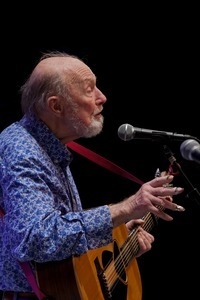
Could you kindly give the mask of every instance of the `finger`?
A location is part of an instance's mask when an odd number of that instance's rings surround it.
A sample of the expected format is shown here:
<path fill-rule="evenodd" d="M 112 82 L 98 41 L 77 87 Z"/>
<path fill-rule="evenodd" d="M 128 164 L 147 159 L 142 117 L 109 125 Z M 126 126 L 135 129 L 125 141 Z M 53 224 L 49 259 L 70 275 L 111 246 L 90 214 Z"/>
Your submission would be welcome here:
<path fill-rule="evenodd" d="M 136 219 L 132 220 L 135 226 L 136 225 L 140 225 L 144 224 L 144 220 L 142 219 Z"/>
<path fill-rule="evenodd" d="M 143 253 L 150 250 L 152 246 L 152 242 L 154 241 L 154 237 L 148 233 L 146 232 L 139 231 L 137 235 L 139 246 L 140 249 L 137 256 L 139 256 Z"/>
<path fill-rule="evenodd" d="M 171 196 L 162 196 L 164 197 L 160 196 L 159 197 L 160 199 L 170 201 L 168 202 L 172 202 L 173 201 L 173 197 Z"/>
<path fill-rule="evenodd" d="M 175 212 L 176 211 L 185 211 L 185 208 L 181 206 L 176 204 Z"/>
<path fill-rule="evenodd" d="M 155 206 L 160 206 L 166 208 L 170 208 L 168 209 L 175 210 L 176 208 L 176 204 L 174 202 L 170 201 L 169 200 L 169 196 L 167 197 L 162 197 L 158 196 L 158 197 L 151 195 L 150 194 L 149 199 L 151 204 Z"/>
<path fill-rule="evenodd" d="M 181 206 L 174 203 L 170 203 L 172 204 L 170 207 L 166 205 L 166 207 L 164 208 L 163 206 L 154 206 L 150 209 L 151 213 L 155 214 L 158 217 L 166 221 L 172 221 L 173 219 L 173 217 L 169 215 L 169 214 L 165 212 L 165 209 L 166 208 L 174 211 L 181 212 L 185 211 L 185 208 Z"/>
<path fill-rule="evenodd" d="M 166 200 L 170 202 L 174 201 L 173 200 L 173 197 L 171 196 L 166 196 L 165 195 L 164 200 Z"/>
<path fill-rule="evenodd" d="M 142 233 L 138 233 L 137 237 L 139 245 L 139 251 L 136 257 L 138 257 L 144 253 L 145 252 L 151 249 L 151 243 L 147 242 L 145 238 L 140 234 Z"/>
<path fill-rule="evenodd" d="M 173 201 L 169 201 L 167 197 L 152 197 L 151 200 L 152 205 L 157 206 L 159 208 L 165 209 L 169 209 L 175 211 L 185 211 L 185 208 L 172 202 Z"/>
<path fill-rule="evenodd" d="M 166 185 L 173 181 L 174 177 L 173 175 L 167 175 L 165 176 L 157 177 L 148 182 L 152 187 L 156 187 Z"/>
<path fill-rule="evenodd" d="M 178 211 L 185 211 L 185 208 L 180 205 L 178 205 L 175 203 L 169 201 L 165 199 L 163 199 L 163 207 L 171 210 Z"/>
<path fill-rule="evenodd" d="M 139 227 L 138 231 L 144 239 L 149 240 L 147 241 L 151 243 L 154 242 L 154 236 L 145 230 L 141 227 Z"/>
<path fill-rule="evenodd" d="M 152 191 L 154 192 L 152 192 L 154 196 L 162 196 L 160 197 L 168 196 L 172 196 L 177 195 L 183 192 L 184 190 L 184 188 L 180 187 L 169 187 L 163 186 L 165 187 L 161 186 L 163 187 L 157 187 Z"/>
<path fill-rule="evenodd" d="M 166 221 L 172 221 L 173 219 L 173 217 L 168 214 L 169 213 L 164 212 L 164 209 L 154 206 L 150 209 L 150 211 L 151 213 L 157 216 L 157 217 L 162 219 Z"/>

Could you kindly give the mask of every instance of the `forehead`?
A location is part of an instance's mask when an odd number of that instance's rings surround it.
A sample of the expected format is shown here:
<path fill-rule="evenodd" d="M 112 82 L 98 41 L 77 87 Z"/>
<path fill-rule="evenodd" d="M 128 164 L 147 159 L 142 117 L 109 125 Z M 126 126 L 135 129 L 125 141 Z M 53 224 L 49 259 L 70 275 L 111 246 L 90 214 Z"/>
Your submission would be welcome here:
<path fill-rule="evenodd" d="M 63 73 L 67 80 L 72 83 L 75 82 L 96 81 L 96 77 L 95 75 L 89 67 L 83 62 L 77 58 L 69 57 L 51 57 L 53 58 L 48 58 L 40 62 L 40 66 L 43 70 L 45 72 L 59 73 L 59 74 Z"/>

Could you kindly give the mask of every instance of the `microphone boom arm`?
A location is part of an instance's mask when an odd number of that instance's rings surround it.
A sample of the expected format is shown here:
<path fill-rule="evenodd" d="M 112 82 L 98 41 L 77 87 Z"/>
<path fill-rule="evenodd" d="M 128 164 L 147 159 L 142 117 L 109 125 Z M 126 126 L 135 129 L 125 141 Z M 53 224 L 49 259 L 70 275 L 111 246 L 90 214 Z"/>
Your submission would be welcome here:
<path fill-rule="evenodd" d="M 180 164 L 178 164 L 176 159 L 174 155 L 170 149 L 169 146 L 165 145 L 163 145 L 164 151 L 165 156 L 167 157 L 169 161 L 172 166 L 174 165 L 179 172 L 183 177 L 187 185 L 190 189 L 190 190 L 187 195 L 188 199 L 189 198 L 189 194 L 192 195 L 194 194 L 194 197 L 193 197 L 197 204 L 200 205 L 200 194 L 197 188 L 195 188 L 181 167 Z M 198 201 L 197 199 L 198 196 Z"/>

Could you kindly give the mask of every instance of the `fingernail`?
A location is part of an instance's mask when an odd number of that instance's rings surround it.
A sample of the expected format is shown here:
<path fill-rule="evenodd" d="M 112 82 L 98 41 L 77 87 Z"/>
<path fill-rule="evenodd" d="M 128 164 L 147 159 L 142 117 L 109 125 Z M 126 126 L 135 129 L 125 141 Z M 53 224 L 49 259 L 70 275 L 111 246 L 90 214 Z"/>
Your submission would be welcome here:
<path fill-rule="evenodd" d="M 175 189 L 175 193 L 181 192 L 185 189 L 181 187 L 180 187 L 176 187 Z"/>
<path fill-rule="evenodd" d="M 185 208 L 179 205 L 176 206 L 176 211 L 185 211 Z"/>

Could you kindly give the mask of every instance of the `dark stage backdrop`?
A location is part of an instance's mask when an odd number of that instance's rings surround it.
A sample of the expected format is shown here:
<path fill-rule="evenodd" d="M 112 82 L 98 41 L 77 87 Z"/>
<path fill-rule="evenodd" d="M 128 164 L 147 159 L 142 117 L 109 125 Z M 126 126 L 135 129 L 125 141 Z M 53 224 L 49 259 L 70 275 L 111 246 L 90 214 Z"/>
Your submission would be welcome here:
<path fill-rule="evenodd" d="M 199 45 L 195 37 L 195 33 L 182 25 L 182 31 L 178 27 L 168 30 L 167 26 L 160 30 L 156 27 L 146 27 L 139 33 L 135 29 L 132 35 L 119 34 L 117 29 L 111 26 L 110 32 L 107 27 L 97 32 L 93 38 L 82 30 L 69 37 L 68 32 L 58 37 L 56 32 L 47 38 L 47 26 L 39 30 L 33 29 L 26 36 L 23 27 L 16 30 L 13 26 L 9 36 L 10 41 L 14 35 L 17 42 L 1 49 L 2 68 L 0 112 L 0 130 L 21 117 L 19 89 L 31 71 L 42 52 L 50 50 L 58 50 L 77 55 L 89 65 L 97 76 L 97 85 L 107 96 L 108 100 L 104 107 L 105 125 L 102 133 L 98 136 L 89 140 L 80 139 L 78 142 L 112 161 L 133 174 L 143 181 L 152 179 L 157 168 L 168 169 L 169 165 L 169 160 L 162 150 L 166 142 L 133 140 L 126 142 L 119 139 L 117 134 L 118 128 L 121 124 L 128 123 L 138 127 L 189 134 L 200 138 L 199 123 L 199 112 L 197 106 L 199 98 Z M 180 299 L 184 296 L 189 299 L 197 299 L 199 294 L 198 272 L 200 264 L 199 256 L 200 200 L 192 195 L 187 187 L 183 176 L 179 174 L 175 178 L 175 183 L 186 188 L 186 192 L 181 196 L 173 199 L 187 209 L 184 213 L 170 213 L 175 217 L 172 222 L 164 222 L 160 220 L 154 229 L 155 239 L 152 250 L 138 259 L 143 285 L 144 300 L 155 299 Z M 137 190 L 139 185 L 110 172 L 74 153 L 74 160 L 71 166 L 85 208 L 119 201 Z M 180 154 L 180 142 L 171 141 L 168 145 L 179 165 L 197 190 L 199 186 L 200 165 L 195 162 L 190 162 L 183 159 Z M 118 37 L 113 37 L 114 32 Z"/>

